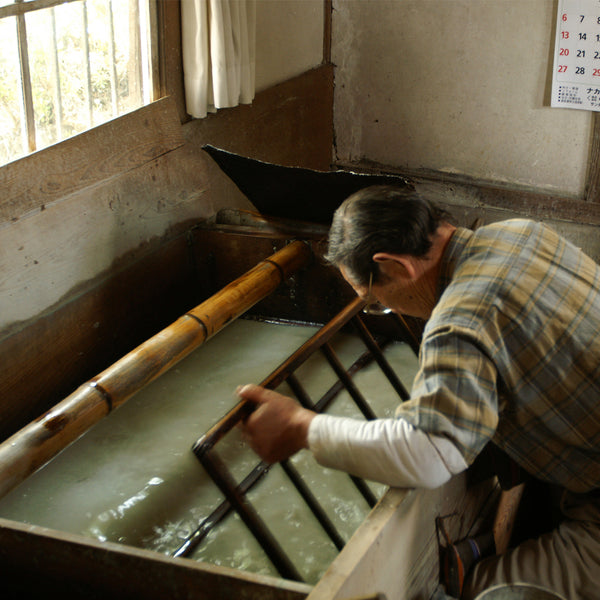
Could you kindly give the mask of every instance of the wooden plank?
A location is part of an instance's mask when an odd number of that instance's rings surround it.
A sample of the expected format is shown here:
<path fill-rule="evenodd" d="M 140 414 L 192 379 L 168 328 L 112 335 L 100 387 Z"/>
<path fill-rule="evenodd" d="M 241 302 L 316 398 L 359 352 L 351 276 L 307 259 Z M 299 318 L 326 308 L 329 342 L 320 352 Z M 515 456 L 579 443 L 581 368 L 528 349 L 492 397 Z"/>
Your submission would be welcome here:
<path fill-rule="evenodd" d="M 531 218 L 561 220 L 600 226 L 600 204 L 589 203 L 577 198 L 562 196 L 535 190 L 519 189 L 498 185 L 485 181 L 468 179 L 443 173 L 415 171 L 395 168 L 370 162 L 356 163 L 339 163 L 338 167 L 368 173 L 391 173 L 405 177 L 433 194 L 438 201 L 459 206 L 467 206 L 480 213 L 487 209 L 499 209 L 512 211 Z"/>
<path fill-rule="evenodd" d="M 184 144 L 180 124 L 173 101 L 167 97 L 36 153 L 0 167 L 1 192 L 0 205 L 0 224 L 14 221 L 30 213 L 44 210 L 48 206 L 77 192 L 94 186 L 149 162 Z"/>
<path fill-rule="evenodd" d="M 330 170 L 333 141 L 333 65 L 324 65 L 259 93 L 251 105 L 242 105 L 228 109 L 221 109 L 215 114 L 210 114 L 205 118 L 192 121 L 184 125 L 185 136 L 196 149 L 207 143 L 238 154 L 261 160 L 289 166 L 298 166 L 319 170 Z"/>
<path fill-rule="evenodd" d="M 181 42 L 181 10 L 179 1 L 167 0 L 157 0 L 157 5 L 159 36 L 160 41 L 159 50 L 159 65 L 161 94 L 170 96 L 175 101 L 181 124 L 192 118 L 186 112 L 183 76 L 183 64 Z"/>
<path fill-rule="evenodd" d="M 390 489 L 355 533 L 309 596 L 307 600 L 344 600 L 354 596 L 381 593 L 389 600 L 412 600 L 416 598 L 430 598 L 439 581 L 439 549 L 435 518 L 442 516 L 455 515 L 445 523 L 452 539 L 460 539 L 465 536 L 485 505 L 488 490 L 493 484 L 490 480 L 468 490 L 466 486 L 466 474 L 452 478 L 446 485 L 434 490 L 400 489 Z"/>
<path fill-rule="evenodd" d="M 355 292 L 342 278 L 337 270 L 324 264 L 322 257 L 322 247 L 319 242 L 312 242 L 311 246 L 317 258 L 311 265 L 296 274 L 284 283 L 266 298 L 257 303 L 249 312 L 255 316 L 277 318 L 284 320 L 312 322 L 323 324 L 329 321 L 349 302 L 355 297 Z M 263 251 L 280 247 L 286 240 L 252 237 L 238 233 L 227 233 L 199 228 L 193 231 L 193 252 L 199 279 L 211 284 L 210 294 L 227 283 L 226 278 L 247 270 L 252 259 L 262 247 Z"/>
<path fill-rule="evenodd" d="M 323 62 L 327 64 L 331 63 L 332 26 L 332 15 L 333 11 L 332 0 L 324 0 L 324 27 L 323 58 Z"/>
<path fill-rule="evenodd" d="M 312 590 L 311 586 L 262 575 L 252 574 L 184 559 L 171 558 L 158 553 L 109 542 L 102 542 L 44 528 L 0 519 L 0 558 L 3 576 L 2 589 L 10 597 L 26 598 L 47 595 L 50 589 L 60 594 L 60 598 L 94 600 L 143 598 L 147 600 L 164 600 L 170 598 L 185 598 L 191 600 L 212 600 L 216 598 L 235 598 L 241 600 L 302 600 Z"/>
<path fill-rule="evenodd" d="M 166 243 L 198 222 L 210 218 L 215 208 L 226 202 L 231 206 L 251 207 L 234 185 L 221 174 L 207 171 L 207 162 L 197 155 L 194 160 L 181 160 L 181 155 L 188 156 L 186 148 L 182 147 L 122 175 L 70 196 L 37 213 L 0 228 L 0 331 L 0 339 L 11 329 L 35 318 L 81 294 L 82 289 L 105 279 L 150 250 Z"/>
<path fill-rule="evenodd" d="M 504 554 L 508 548 L 510 543 L 521 499 L 524 491 L 525 483 L 522 483 L 509 490 L 503 491 L 500 495 L 493 527 L 493 531 L 497 554 Z"/>

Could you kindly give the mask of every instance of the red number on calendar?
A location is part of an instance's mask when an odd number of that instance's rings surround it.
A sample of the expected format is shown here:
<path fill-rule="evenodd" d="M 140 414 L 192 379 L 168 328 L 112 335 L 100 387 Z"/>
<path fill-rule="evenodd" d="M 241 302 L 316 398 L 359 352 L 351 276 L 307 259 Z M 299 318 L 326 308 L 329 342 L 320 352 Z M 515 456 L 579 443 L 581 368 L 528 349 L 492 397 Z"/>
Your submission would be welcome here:
<path fill-rule="evenodd" d="M 567 15 L 566 13 L 562 15 L 562 21 L 566 22 L 567 20 Z"/>
<path fill-rule="evenodd" d="M 564 56 L 568 56 L 569 54 L 569 49 L 567 48 L 560 48 L 559 55 Z"/>
<path fill-rule="evenodd" d="M 569 37 L 569 32 L 567 31 L 562 31 L 561 34 L 561 38 L 564 39 L 568 39 Z"/>
<path fill-rule="evenodd" d="M 558 68 L 558 72 L 561 73 L 565 73 L 567 70 L 567 65 L 559 65 Z"/>
<path fill-rule="evenodd" d="M 593 76 L 599 76 L 600 78 L 600 68 L 594 68 L 593 71 Z"/>

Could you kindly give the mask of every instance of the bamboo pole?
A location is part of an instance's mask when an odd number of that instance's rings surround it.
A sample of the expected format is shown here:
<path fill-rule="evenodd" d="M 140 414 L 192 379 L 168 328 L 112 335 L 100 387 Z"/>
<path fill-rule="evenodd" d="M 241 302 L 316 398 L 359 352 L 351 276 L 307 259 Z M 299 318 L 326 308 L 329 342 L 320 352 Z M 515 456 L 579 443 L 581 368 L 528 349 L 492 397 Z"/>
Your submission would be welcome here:
<path fill-rule="evenodd" d="M 120 359 L 101 373 L 79 387 L 74 392 L 36 420 L 31 422 L 0 445 L 0 498 L 6 494 L 112 410 L 123 403 L 150 382 L 166 371 L 215 334 L 277 288 L 282 281 L 309 262 L 311 255 L 309 245 L 296 240 L 259 264 Z"/>

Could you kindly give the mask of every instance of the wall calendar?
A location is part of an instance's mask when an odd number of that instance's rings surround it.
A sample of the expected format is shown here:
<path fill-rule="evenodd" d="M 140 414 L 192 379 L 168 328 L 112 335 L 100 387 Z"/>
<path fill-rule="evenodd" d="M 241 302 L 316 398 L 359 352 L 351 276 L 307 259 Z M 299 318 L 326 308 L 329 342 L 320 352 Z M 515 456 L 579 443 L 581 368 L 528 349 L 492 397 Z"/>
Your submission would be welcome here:
<path fill-rule="evenodd" d="M 600 111 L 600 0 L 559 0 L 558 4 L 551 103 L 551 107 L 558 107 Z"/>

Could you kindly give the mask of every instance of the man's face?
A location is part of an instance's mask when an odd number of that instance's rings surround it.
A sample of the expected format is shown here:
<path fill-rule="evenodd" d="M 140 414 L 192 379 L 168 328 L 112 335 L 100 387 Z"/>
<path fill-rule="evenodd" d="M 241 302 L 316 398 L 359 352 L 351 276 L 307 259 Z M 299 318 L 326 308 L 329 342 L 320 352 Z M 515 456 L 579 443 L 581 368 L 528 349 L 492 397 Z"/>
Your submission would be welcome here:
<path fill-rule="evenodd" d="M 429 318 L 431 311 L 429 298 L 425 297 L 425 291 L 420 279 L 413 277 L 401 262 L 387 261 L 379 264 L 382 275 L 379 283 L 372 283 L 371 290 L 371 295 L 369 299 L 369 286 L 362 286 L 355 283 L 350 275 L 349 271 L 343 265 L 339 266 L 340 271 L 345 280 L 351 285 L 359 297 L 367 301 L 376 301 L 396 313 L 425 319 Z"/>

